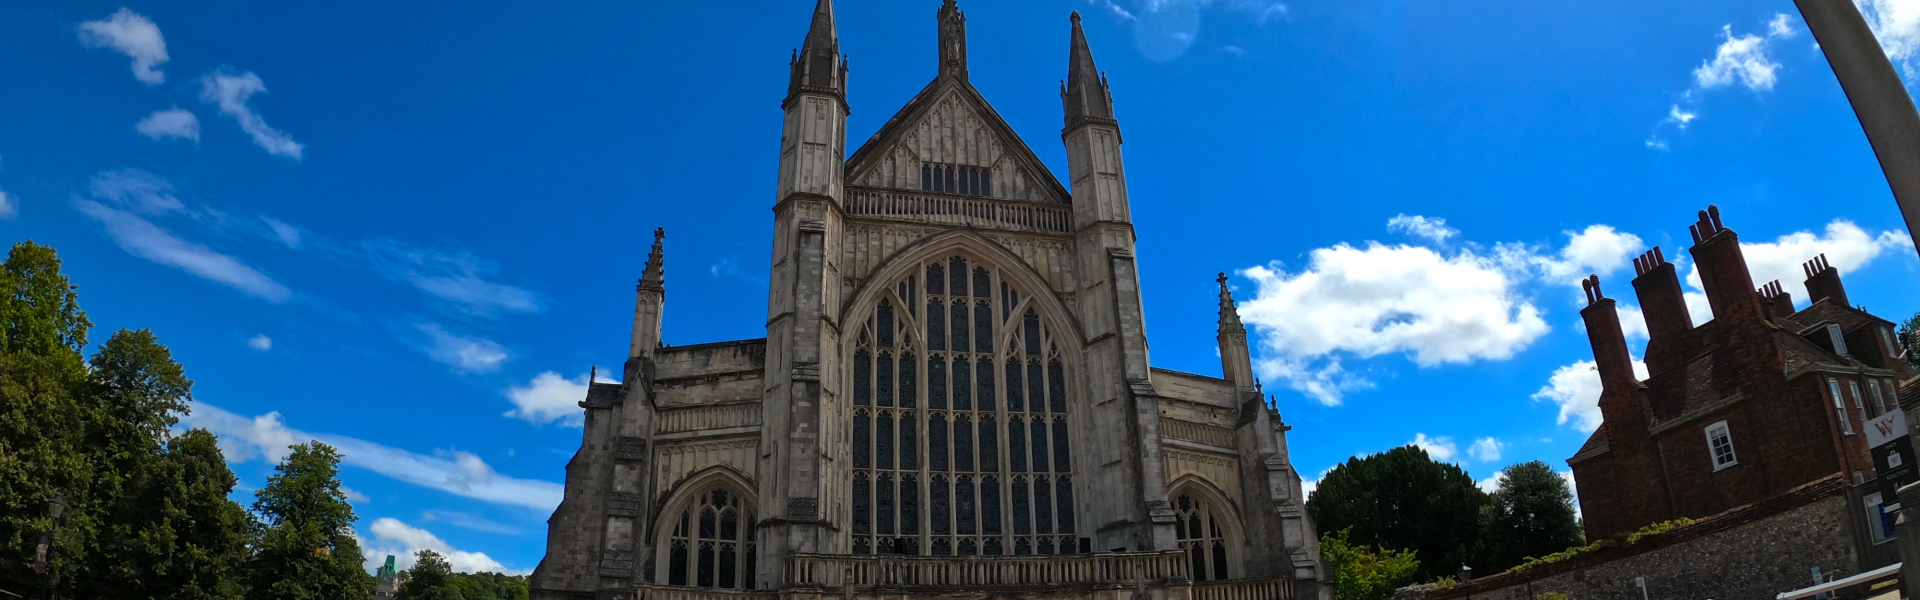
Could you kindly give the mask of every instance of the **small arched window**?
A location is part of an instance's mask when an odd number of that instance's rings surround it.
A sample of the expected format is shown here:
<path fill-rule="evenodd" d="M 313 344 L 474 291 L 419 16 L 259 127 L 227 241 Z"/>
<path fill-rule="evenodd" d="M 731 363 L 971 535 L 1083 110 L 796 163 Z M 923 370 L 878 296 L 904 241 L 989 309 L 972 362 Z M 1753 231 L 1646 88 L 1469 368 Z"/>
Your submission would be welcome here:
<path fill-rule="evenodd" d="M 750 589 L 754 587 L 755 522 L 751 513 L 742 503 L 740 496 L 723 488 L 714 488 L 702 494 L 685 508 L 673 523 L 665 557 L 665 583 L 669 585 L 730 589 Z"/>
<path fill-rule="evenodd" d="M 1203 500 L 1187 494 L 1178 496 L 1175 504 L 1177 519 L 1175 523 L 1175 530 L 1179 548 L 1187 553 L 1192 576 L 1195 581 L 1204 581 L 1228 579 L 1227 542 L 1220 516 Z"/>

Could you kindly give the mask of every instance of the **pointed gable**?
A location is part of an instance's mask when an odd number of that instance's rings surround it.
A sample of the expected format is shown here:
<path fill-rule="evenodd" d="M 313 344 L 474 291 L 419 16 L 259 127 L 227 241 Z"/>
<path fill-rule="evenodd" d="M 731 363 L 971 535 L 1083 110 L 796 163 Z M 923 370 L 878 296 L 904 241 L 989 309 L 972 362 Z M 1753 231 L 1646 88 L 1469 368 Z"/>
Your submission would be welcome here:
<path fill-rule="evenodd" d="M 939 77 L 929 84 L 877 131 L 847 162 L 846 181 L 852 186 L 919 191 L 922 185 L 922 166 L 960 166 L 982 168 L 991 173 L 991 198 L 1071 205 L 1071 195 L 1005 121 L 964 78 Z"/>

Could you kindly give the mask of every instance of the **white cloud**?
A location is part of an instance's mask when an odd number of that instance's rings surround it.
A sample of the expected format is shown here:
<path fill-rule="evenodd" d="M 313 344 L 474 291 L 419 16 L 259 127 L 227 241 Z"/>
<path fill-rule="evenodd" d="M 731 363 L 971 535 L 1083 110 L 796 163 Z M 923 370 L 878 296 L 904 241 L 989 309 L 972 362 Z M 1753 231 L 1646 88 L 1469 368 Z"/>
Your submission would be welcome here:
<path fill-rule="evenodd" d="M 1550 330 L 1537 308 L 1520 297 L 1515 288 L 1516 280 L 1495 260 L 1464 249 L 1447 256 L 1428 248 L 1403 245 L 1387 246 L 1371 242 L 1361 249 L 1344 243 L 1312 251 L 1307 267 L 1289 274 L 1278 262 L 1239 271 L 1259 284 L 1255 297 L 1240 304 L 1242 318 L 1255 327 L 1262 351 L 1257 367 L 1264 378 L 1281 381 L 1327 405 L 1339 405 L 1343 392 L 1371 386 L 1365 378 L 1347 373 L 1340 363 L 1343 356 L 1367 358 L 1389 353 L 1404 353 L 1421 366 L 1507 358 Z"/>
<path fill-rule="evenodd" d="M 1138 22 L 1137 17 L 1116 3 L 1112 0 L 1088 0 L 1089 4 L 1104 10 L 1116 18 L 1126 22 Z"/>
<path fill-rule="evenodd" d="M 1824 253 L 1829 263 L 1844 276 L 1860 269 L 1888 250 L 1912 250 L 1912 239 L 1902 231 L 1886 230 L 1873 235 L 1850 221 L 1836 219 L 1826 225 L 1821 236 L 1809 231 L 1789 233 L 1771 242 L 1741 243 L 1741 249 L 1756 287 L 1778 279 L 1802 306 L 1808 301 L 1804 287 L 1805 276 L 1800 265 Z M 1688 296 L 1698 295 L 1698 308 L 1693 306 L 1696 325 L 1705 321 L 1701 316 L 1711 316 L 1704 293 L 1689 292 Z M 1695 263 L 1685 279 L 1696 290 L 1702 289 L 1699 268 Z"/>
<path fill-rule="evenodd" d="M 1660 138 L 1657 136 L 1650 136 L 1644 143 L 1646 147 L 1659 150 L 1665 151 L 1670 149 L 1668 144 L 1665 140 Z"/>
<path fill-rule="evenodd" d="M 1433 218 L 1416 215 L 1399 214 L 1389 220 L 1387 227 L 1389 231 L 1403 233 L 1429 239 L 1437 243 L 1444 243 L 1447 238 L 1458 236 L 1459 230 L 1446 226 L 1444 218 Z"/>
<path fill-rule="evenodd" d="M 1782 66 L 1768 55 L 1765 38 L 1751 34 L 1735 37 L 1729 24 L 1723 28 L 1723 42 L 1716 50 L 1715 56 L 1693 71 L 1696 86 L 1702 89 L 1711 89 L 1731 84 L 1738 83 L 1754 91 L 1770 90 L 1776 82 L 1776 71 Z"/>
<path fill-rule="evenodd" d="M 272 278 L 232 257 L 180 238 L 137 215 L 88 200 L 75 199 L 75 205 L 83 213 L 100 222 L 108 235 L 124 250 L 131 254 L 161 264 L 176 267 L 198 276 L 276 303 L 288 300 L 293 295 L 289 289 Z"/>
<path fill-rule="evenodd" d="M 374 521 L 370 529 L 373 538 L 366 553 L 367 564 L 370 569 L 384 564 L 384 555 L 396 556 L 396 566 L 401 569 L 410 569 L 417 558 L 416 554 L 421 550 L 431 550 L 444 556 L 453 570 L 461 573 L 490 572 L 524 575 L 531 571 L 510 569 L 483 553 L 458 550 L 428 531 L 412 526 L 393 518 L 381 518 Z"/>
<path fill-rule="evenodd" d="M 1593 433 L 1604 420 L 1597 404 L 1603 389 L 1595 361 L 1583 360 L 1570 365 L 1559 367 L 1549 377 L 1548 383 L 1531 396 L 1535 400 L 1547 400 L 1556 403 L 1560 408 L 1557 424 L 1565 425 L 1571 421 L 1574 428 L 1582 432 Z M 1643 379 L 1648 377 L 1646 365 L 1638 359 L 1632 362 L 1636 378 Z"/>
<path fill-rule="evenodd" d="M 1535 260 L 1543 272 L 1543 276 L 1554 282 L 1575 286 L 1589 274 L 1607 275 L 1625 268 L 1634 256 L 1644 248 L 1644 242 L 1635 234 L 1620 232 L 1608 225 L 1592 225 L 1581 231 L 1563 231 L 1569 242 L 1553 257 L 1540 257 Z"/>
<path fill-rule="evenodd" d="M 1429 438 L 1423 433 L 1416 433 L 1416 438 L 1408 443 L 1426 451 L 1433 460 L 1441 462 L 1450 462 L 1458 452 L 1458 448 L 1450 437 Z"/>
<path fill-rule="evenodd" d="M 390 279 L 409 284 L 425 292 L 455 305 L 464 312 L 483 316 L 503 312 L 537 312 L 543 308 L 540 298 L 531 291 L 487 280 L 497 269 L 492 262 L 462 251 L 431 250 L 409 247 L 392 240 L 375 240 L 362 244 L 369 258 L 374 261 L 377 271 Z"/>
<path fill-rule="evenodd" d="M 551 482 L 516 478 L 499 474 L 473 453 L 461 451 L 440 450 L 429 456 L 344 436 L 306 433 L 287 427 L 278 412 L 247 418 L 199 401 L 191 401 L 191 413 L 182 418 L 179 427 L 205 428 L 219 436 L 221 449 L 229 461 L 239 463 L 257 458 L 276 463 L 288 454 L 290 445 L 317 439 L 341 451 L 343 463 L 368 470 L 404 482 L 486 502 L 524 507 L 538 511 L 552 511 L 559 503 L 563 494 L 563 485 Z"/>
<path fill-rule="evenodd" d="M 164 83 L 165 75 L 155 67 L 169 60 L 163 37 L 158 27 L 147 18 L 124 7 L 104 20 L 82 22 L 75 28 L 80 41 L 87 48 L 107 47 L 133 58 L 132 70 L 137 80 L 149 84 Z"/>
<path fill-rule="evenodd" d="M 272 346 L 272 340 L 267 335 L 261 334 L 247 340 L 248 346 L 256 350 L 265 351 L 270 350 Z"/>
<path fill-rule="evenodd" d="M 1767 23 L 1769 37 L 1785 39 L 1791 38 L 1797 36 L 1797 31 L 1793 25 L 1793 19 L 1789 15 L 1782 13 L 1777 13 Z"/>
<path fill-rule="evenodd" d="M 1572 502 L 1577 518 L 1584 519 L 1583 514 L 1581 510 L 1576 482 L 1573 472 L 1570 470 L 1565 471 L 1557 471 L 1556 474 L 1562 478 L 1566 483 L 1570 492 L 1572 492 Z"/>
<path fill-rule="evenodd" d="M 1920 55 L 1920 4 L 1911 0 L 1854 0 L 1864 18 L 1887 56 L 1909 81 L 1916 79 L 1916 57 Z"/>
<path fill-rule="evenodd" d="M 414 326 L 415 330 L 426 337 L 426 344 L 421 348 L 430 358 L 453 367 L 458 373 L 486 373 L 495 371 L 510 357 L 503 346 L 490 340 L 474 336 L 462 336 L 451 333 L 438 323 L 419 323 Z"/>
<path fill-rule="evenodd" d="M 1698 113 L 1691 110 L 1683 110 L 1676 104 L 1670 105 L 1670 111 L 1665 123 L 1671 123 L 1683 131 L 1694 120 L 1698 118 Z"/>
<path fill-rule="evenodd" d="M 343 485 L 339 489 L 349 502 L 358 503 L 370 503 L 371 499 L 364 494 Z"/>
<path fill-rule="evenodd" d="M 1475 484 L 1482 492 L 1491 494 L 1499 489 L 1500 472 L 1491 476 L 1480 480 Z"/>
<path fill-rule="evenodd" d="M 156 111 L 136 124 L 136 131 L 153 139 L 158 140 L 169 137 L 175 137 L 197 141 L 199 140 L 200 126 L 198 119 L 192 112 L 175 107 L 169 109 Z"/>
<path fill-rule="evenodd" d="M 1288 6 L 1280 2 L 1269 0 L 1202 0 L 1202 5 L 1222 4 L 1225 9 L 1246 15 L 1254 20 L 1256 24 L 1263 25 L 1273 19 L 1286 17 L 1289 12 Z"/>
<path fill-rule="evenodd" d="M 17 197 L 0 190 L 0 220 L 11 220 L 17 217 L 19 208 L 19 202 Z"/>
<path fill-rule="evenodd" d="M 1492 462 L 1499 461 L 1502 456 L 1503 443 L 1492 437 L 1488 437 L 1473 441 L 1468 450 L 1468 455 L 1475 460 L 1485 462 Z"/>
<path fill-rule="evenodd" d="M 268 217 L 260 217 L 278 240 L 293 249 L 299 249 L 302 239 L 302 232 L 294 226 Z"/>
<path fill-rule="evenodd" d="M 429 522 L 444 522 L 449 525 L 471 530 L 506 535 L 516 535 L 520 533 L 520 529 L 463 512 L 442 510 L 430 510 L 422 513 L 422 519 Z"/>
<path fill-rule="evenodd" d="M 247 102 L 253 94 L 267 92 L 262 80 L 252 72 L 237 74 L 225 68 L 202 77 L 202 101 L 217 104 L 221 113 L 234 119 L 255 143 L 270 153 L 298 160 L 302 159 L 304 146 L 296 142 L 287 134 L 271 127 L 258 115 Z"/>
<path fill-rule="evenodd" d="M 1622 302 L 1616 304 L 1616 309 L 1622 328 L 1624 337 L 1628 340 L 1646 340 L 1650 338 L 1643 311 L 1638 306 Z"/>
<path fill-rule="evenodd" d="M 130 168 L 118 170 L 102 171 L 89 179 L 89 192 L 94 198 L 110 202 L 118 208 L 149 216 L 155 216 L 167 213 L 185 211 L 185 204 L 170 193 L 173 189 L 171 184 L 145 171 Z"/>
<path fill-rule="evenodd" d="M 517 408 L 506 412 L 504 416 L 526 420 L 535 423 L 551 423 L 557 421 L 568 427 L 579 427 L 584 425 L 584 415 L 578 403 L 585 399 L 589 388 L 586 373 L 572 379 L 567 379 L 551 370 L 536 375 L 526 386 L 512 386 L 504 392 Z"/>

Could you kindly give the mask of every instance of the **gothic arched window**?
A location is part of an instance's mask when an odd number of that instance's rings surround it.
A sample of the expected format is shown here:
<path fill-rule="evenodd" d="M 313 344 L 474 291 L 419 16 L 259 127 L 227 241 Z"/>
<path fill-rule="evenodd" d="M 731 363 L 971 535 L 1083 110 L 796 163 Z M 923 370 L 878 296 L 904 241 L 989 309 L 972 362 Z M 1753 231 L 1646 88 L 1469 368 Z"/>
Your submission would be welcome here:
<path fill-rule="evenodd" d="M 754 586 L 755 524 L 752 513 L 743 505 L 740 496 L 723 488 L 714 488 L 702 494 L 685 508 L 672 523 L 672 531 L 667 542 L 664 581 L 667 585 L 733 589 L 750 589 Z"/>
<path fill-rule="evenodd" d="M 1175 530 L 1179 548 L 1187 553 L 1192 576 L 1195 581 L 1221 580 L 1229 578 L 1227 553 L 1228 547 L 1221 520 L 1207 502 L 1191 495 L 1183 494 L 1178 497 L 1175 503 L 1176 517 Z"/>
<path fill-rule="evenodd" d="M 1065 358 L 1051 331 L 1023 293 L 1002 278 L 999 267 L 959 254 L 924 262 L 860 321 L 851 352 L 849 385 L 853 408 L 853 451 L 851 548 L 855 554 L 982 555 L 1075 553 L 1078 547 L 1068 420 L 1070 384 Z"/>

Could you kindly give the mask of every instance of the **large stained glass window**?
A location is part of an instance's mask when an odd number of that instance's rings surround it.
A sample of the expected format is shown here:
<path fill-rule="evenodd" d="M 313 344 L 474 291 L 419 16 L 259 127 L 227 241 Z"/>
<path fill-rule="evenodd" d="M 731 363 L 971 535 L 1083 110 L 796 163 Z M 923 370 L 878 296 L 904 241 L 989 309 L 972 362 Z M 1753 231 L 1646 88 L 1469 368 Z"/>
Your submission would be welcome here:
<path fill-rule="evenodd" d="M 703 493 L 671 522 L 672 531 L 664 557 L 665 583 L 669 585 L 732 589 L 750 589 L 754 586 L 755 522 L 751 513 L 743 505 L 740 496 L 723 488 L 714 488 Z"/>
<path fill-rule="evenodd" d="M 997 267 L 957 254 L 927 262 L 901 282 L 859 323 L 850 361 L 849 394 L 853 404 L 850 548 L 857 554 L 966 555 L 1063 554 L 1079 550 L 1068 420 L 1070 382 L 1063 353 L 1039 313 L 1024 302 L 1024 294 L 1002 279 Z"/>

